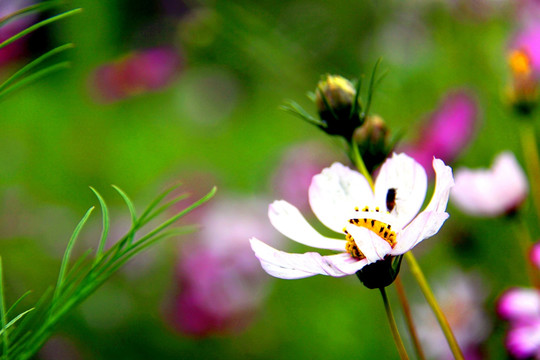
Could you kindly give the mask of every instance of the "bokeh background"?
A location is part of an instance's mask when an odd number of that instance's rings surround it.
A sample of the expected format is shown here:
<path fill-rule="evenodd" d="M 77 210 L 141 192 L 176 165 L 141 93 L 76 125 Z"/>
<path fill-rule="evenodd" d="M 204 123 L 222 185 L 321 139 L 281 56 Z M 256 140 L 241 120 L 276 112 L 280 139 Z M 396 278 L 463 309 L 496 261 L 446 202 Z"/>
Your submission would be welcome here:
<path fill-rule="evenodd" d="M 240 243 L 244 248 L 250 235 L 280 244 L 280 249 L 304 251 L 269 227 L 265 208 L 273 199 L 284 198 L 306 209 L 307 185 L 300 180 L 337 160 L 346 161 L 340 142 L 278 108 L 288 99 L 294 99 L 314 115 L 316 109 L 305 93 L 313 91 L 321 75 L 328 73 L 354 78 L 369 74 L 378 58 L 382 58 L 381 69 L 388 72 L 374 94 L 373 112 L 381 116 L 394 134 L 403 132 L 403 142 L 415 142 L 422 124 L 450 92 L 465 88 L 478 104 L 478 119 L 475 136 L 461 151 L 452 166 L 487 167 L 501 150 L 510 150 L 523 160 L 515 119 L 505 101 L 504 90 L 509 80 L 507 45 L 525 20 L 518 1 L 446 0 L 382 1 L 310 0 L 279 1 L 84 0 L 65 3 L 64 10 L 82 6 L 83 12 L 33 33 L 20 41 L 21 50 L 1 63 L 0 74 L 4 78 L 47 49 L 71 41 L 76 47 L 58 56 L 71 62 L 71 68 L 55 73 L 0 100 L 0 253 L 4 262 L 8 303 L 32 288 L 29 303 L 55 281 L 64 249 L 75 225 L 89 207 L 98 203 L 88 186 L 98 188 L 111 208 L 114 233 L 120 235 L 129 228 L 128 210 L 110 185 L 120 185 L 141 209 L 171 183 L 179 182 L 196 198 L 217 184 L 218 195 L 185 223 L 207 224 L 214 232 L 187 235 L 164 242 L 135 259 L 60 324 L 54 337 L 39 354 L 37 359 L 291 359 L 398 358 L 378 293 L 363 287 L 355 276 L 338 279 L 320 276 L 294 281 L 272 279 L 257 268 L 251 279 L 221 280 L 218 269 L 233 265 L 230 259 L 199 280 L 186 280 L 186 273 L 203 271 L 208 262 L 184 267 L 199 241 L 218 246 L 202 236 Z M 528 283 L 514 230 L 508 220 L 469 218 L 450 204 L 451 216 L 439 234 L 414 250 L 432 286 L 450 290 L 449 313 L 456 312 L 458 294 L 474 292 L 445 281 L 452 272 L 475 278 L 480 317 L 482 358 L 507 359 L 503 343 L 505 325 L 495 316 L 495 299 L 506 287 Z M 179 297 L 191 281 L 253 289 L 252 301 L 239 307 L 232 321 L 190 332 L 182 323 Z M 96 246 L 100 233 L 100 218 L 97 212 L 84 230 L 77 252 Z M 401 274 L 414 309 L 424 302 L 405 262 Z M 388 290 L 399 325 L 406 333 L 393 286 Z M 248 251 L 234 251 L 230 258 L 253 255 Z M 246 203 L 257 203 L 256 210 L 245 212 Z M 527 200 L 523 211 L 528 217 L 531 206 Z M 56 14 L 63 8 L 56 8 L 40 17 Z M 220 292 L 208 296 L 218 302 Z M 228 220 L 217 220 L 220 214 L 229 216 Z M 205 218 L 211 210 L 216 219 Z"/>

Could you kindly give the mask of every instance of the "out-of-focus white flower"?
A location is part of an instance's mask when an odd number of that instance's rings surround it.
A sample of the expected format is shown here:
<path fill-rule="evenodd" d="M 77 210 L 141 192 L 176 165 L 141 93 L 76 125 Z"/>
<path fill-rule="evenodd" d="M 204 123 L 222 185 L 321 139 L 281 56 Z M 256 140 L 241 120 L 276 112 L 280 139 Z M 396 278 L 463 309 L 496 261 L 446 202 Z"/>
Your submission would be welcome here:
<path fill-rule="evenodd" d="M 456 184 L 451 193 L 452 202 L 465 212 L 471 215 L 484 216 L 497 216 L 511 213 L 516 210 L 526 198 L 528 191 L 528 186 L 525 174 L 519 165 L 514 155 L 510 152 L 503 152 L 497 156 L 491 169 L 486 169 L 474 170 L 463 168 L 456 170 L 455 180 Z"/>
<path fill-rule="evenodd" d="M 501 295 L 497 303 L 497 311 L 501 318 L 509 321 L 510 328 L 507 333 L 505 344 L 508 351 L 512 356 L 519 359 L 540 358 L 540 293 L 537 289 L 521 288 L 516 287 L 508 290 Z"/>
<path fill-rule="evenodd" d="M 487 314 L 484 309 L 484 303 L 487 293 L 482 278 L 477 274 L 468 274 L 454 270 L 435 283 L 434 293 L 446 317 L 466 360 L 481 359 L 481 344 L 489 335 L 491 328 L 491 323 Z M 427 304 L 423 303 L 414 307 L 415 316 L 419 338 L 428 358 L 447 360 L 453 359 L 452 353 L 431 309 Z"/>
<path fill-rule="evenodd" d="M 337 277 L 354 274 L 365 266 L 383 259 L 403 254 L 408 251 L 421 241 L 436 234 L 449 215 L 445 212 L 450 190 L 454 183 L 451 169 L 438 159 L 432 160 L 436 175 L 436 183 L 433 197 L 424 211 L 418 214 L 425 198 L 427 187 L 427 177 L 424 169 L 412 158 L 404 154 L 395 154 L 382 165 L 375 183 L 373 191 L 363 175 L 337 162 L 314 177 L 309 190 L 309 197 L 311 208 L 320 221 L 331 230 L 345 235 L 345 240 L 326 237 L 317 232 L 304 218 L 296 207 L 283 200 L 273 202 L 269 208 L 269 217 L 272 224 L 278 231 L 293 240 L 308 246 L 337 251 L 338 254 L 323 256 L 316 252 L 293 254 L 277 250 L 255 238 L 251 238 L 251 246 L 265 271 L 273 276 L 286 279 L 302 278 L 319 274 Z"/>

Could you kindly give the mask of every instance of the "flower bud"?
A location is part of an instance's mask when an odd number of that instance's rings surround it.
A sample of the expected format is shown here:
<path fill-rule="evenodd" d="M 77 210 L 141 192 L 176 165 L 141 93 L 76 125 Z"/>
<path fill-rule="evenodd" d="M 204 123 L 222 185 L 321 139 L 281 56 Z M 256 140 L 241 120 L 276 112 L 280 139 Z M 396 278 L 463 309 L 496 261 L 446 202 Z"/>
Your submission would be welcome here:
<path fill-rule="evenodd" d="M 380 260 L 365 266 L 360 270 L 356 274 L 359 279 L 367 288 L 372 289 L 383 288 L 392 284 L 399 273 L 402 257 L 402 256 L 395 258 L 388 256 L 384 260 Z"/>
<path fill-rule="evenodd" d="M 527 115 L 531 113 L 538 101 L 538 80 L 532 70 L 531 59 L 525 50 L 514 50 L 510 53 L 508 61 L 512 76 L 512 81 L 508 91 L 508 97 L 513 108 L 520 114 Z"/>
<path fill-rule="evenodd" d="M 360 108 L 359 104 L 354 104 L 357 99 L 356 90 L 350 81 L 340 76 L 334 75 L 327 75 L 325 79 L 321 80 L 318 84 L 315 95 L 315 101 L 319 116 L 324 125 L 322 127 L 324 131 L 331 135 L 341 135 L 349 141 L 352 137 L 355 129 L 362 124 L 362 119 L 360 115 Z"/>
<path fill-rule="evenodd" d="M 354 140 L 358 146 L 367 169 L 370 173 L 387 158 L 391 151 L 390 138 L 390 131 L 382 118 L 377 115 L 373 115 L 367 117 L 364 123 L 361 127 L 357 128 L 354 134 Z"/>

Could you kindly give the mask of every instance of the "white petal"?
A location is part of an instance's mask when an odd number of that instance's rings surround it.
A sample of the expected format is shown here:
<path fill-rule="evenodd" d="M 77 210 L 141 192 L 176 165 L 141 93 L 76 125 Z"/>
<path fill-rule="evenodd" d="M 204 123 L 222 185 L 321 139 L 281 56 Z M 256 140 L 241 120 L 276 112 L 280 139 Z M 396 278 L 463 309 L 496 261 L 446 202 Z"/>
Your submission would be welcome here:
<path fill-rule="evenodd" d="M 456 185 L 452 191 L 452 199 L 455 204 L 464 211 L 472 215 L 489 216 L 498 216 L 514 209 L 522 203 L 526 196 L 528 191 L 528 186 L 526 176 L 512 153 L 508 152 L 504 152 L 497 156 L 491 169 L 480 169 L 476 170 L 460 169 L 456 172 Z"/>
<path fill-rule="evenodd" d="M 326 168 L 319 174 L 314 177 L 309 189 L 309 199 L 312 210 L 321 222 L 331 229 L 337 232 L 341 232 L 348 219 L 347 214 L 355 209 L 355 207 L 362 207 L 373 202 L 373 193 L 366 179 L 359 173 L 339 163 L 334 163 L 330 168 Z"/>
<path fill-rule="evenodd" d="M 350 224 L 349 223 L 347 230 L 354 240 L 359 249 L 365 256 L 368 263 L 372 263 L 376 261 L 381 260 L 388 254 L 390 253 L 392 249 L 389 243 L 384 240 L 372 231 L 365 228 Z"/>
<path fill-rule="evenodd" d="M 432 211 L 424 211 L 417 216 L 410 224 L 397 235 L 396 244 L 390 253 L 393 255 L 399 255 L 403 254 L 411 249 L 423 240 L 432 236 L 437 233 L 445 221 L 449 216 L 449 214 L 445 212 L 440 213 Z"/>
<path fill-rule="evenodd" d="M 366 262 L 358 261 L 345 254 L 351 259 L 347 260 L 342 254 L 327 256 L 323 256 L 314 252 L 310 252 L 303 254 L 294 254 L 281 251 L 275 249 L 255 238 L 250 239 L 251 246 L 265 271 L 269 274 L 276 277 L 286 279 L 295 279 L 307 277 L 319 274 L 340 277 L 353 274 L 364 266 Z"/>
<path fill-rule="evenodd" d="M 451 188 L 454 186 L 454 180 L 452 170 L 449 166 L 445 165 L 443 161 L 439 159 L 433 158 L 433 167 L 435 171 L 436 177 L 435 187 L 433 195 L 428 205 L 424 211 L 446 212 L 446 209 Z"/>
<path fill-rule="evenodd" d="M 382 166 L 375 183 L 375 194 L 377 204 L 386 210 L 386 202 L 389 189 L 395 189 L 396 193 L 395 202 L 395 206 L 391 213 L 396 215 L 398 226 L 403 227 L 410 222 L 419 211 L 424 201 L 427 188 L 427 176 L 423 167 L 412 158 L 404 154 L 394 154 L 391 158 L 387 159 Z"/>
<path fill-rule="evenodd" d="M 333 239 L 325 237 L 320 234 L 306 221 L 297 208 L 283 200 L 272 202 L 269 207 L 268 216 L 273 226 L 284 235 L 293 240 L 308 246 L 325 249 L 340 251 L 345 251 L 346 240 Z"/>

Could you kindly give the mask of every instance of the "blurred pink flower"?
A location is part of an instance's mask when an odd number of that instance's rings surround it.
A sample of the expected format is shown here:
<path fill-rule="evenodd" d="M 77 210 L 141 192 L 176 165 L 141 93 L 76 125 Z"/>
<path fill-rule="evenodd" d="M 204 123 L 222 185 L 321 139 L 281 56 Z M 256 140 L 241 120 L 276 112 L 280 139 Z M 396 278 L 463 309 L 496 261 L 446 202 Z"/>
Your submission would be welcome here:
<path fill-rule="evenodd" d="M 306 211 L 310 209 L 307 194 L 313 177 L 330 164 L 335 161 L 339 154 L 319 143 L 311 142 L 295 145 L 287 150 L 282 157 L 282 161 L 275 173 L 273 180 L 276 197 L 286 199 L 302 211 Z"/>
<path fill-rule="evenodd" d="M 477 273 L 467 274 L 461 271 L 453 270 L 439 281 L 435 282 L 436 286 L 434 289 L 435 295 L 464 354 L 466 360 L 482 360 L 482 344 L 487 338 L 491 330 L 491 322 L 484 308 L 487 292 L 482 279 Z M 420 340 L 428 358 L 449 360 L 453 357 L 446 340 L 428 304 L 423 303 L 414 307 L 415 319 L 417 319 L 417 329 Z"/>
<path fill-rule="evenodd" d="M 13 19 L 0 27 L 0 43 L 15 35 L 29 26 L 35 21 L 36 17 L 35 15 L 25 15 Z M 24 55 L 26 48 L 26 36 L 17 40 L 4 48 L 0 49 L 0 66 L 1 66 Z M 0 19 L 28 6 L 32 5 L 34 2 L 30 0 L 6 0 L 4 1 L 0 1 Z"/>
<path fill-rule="evenodd" d="M 179 54 L 174 50 L 170 48 L 153 48 L 142 51 L 132 53 L 120 59 L 110 63 L 105 64 L 96 69 L 91 80 L 92 90 L 98 100 L 105 102 L 111 102 L 116 101 L 143 93 L 159 90 L 169 84 L 179 70 L 181 65 L 181 59 Z"/>
<path fill-rule="evenodd" d="M 497 303 L 497 310 L 500 317 L 509 322 L 509 329 L 506 336 L 506 347 L 509 353 L 514 357 L 518 359 L 535 358 L 540 358 L 540 294 L 538 290 L 534 289 L 516 287 L 508 290 L 501 295 Z"/>
<path fill-rule="evenodd" d="M 399 151 L 403 151 L 411 156 L 425 168 L 429 169 L 434 156 L 441 159 L 446 163 L 451 163 L 473 139 L 480 118 L 479 113 L 478 106 L 475 99 L 469 92 L 463 90 L 459 90 L 450 93 L 446 96 L 436 111 L 431 114 L 420 130 L 418 138 L 415 143 L 402 145 Z M 429 171 L 428 175 L 432 176 L 433 172 Z"/>
<path fill-rule="evenodd" d="M 182 247 L 177 270 L 178 292 L 173 303 L 173 325 L 184 333 L 199 336 L 240 331 L 250 324 L 258 308 L 266 293 L 267 279 L 258 262 L 253 256 L 247 239 L 254 233 L 267 234 L 270 226 L 264 214 L 265 202 L 258 199 L 229 198 L 210 204 L 200 218 L 201 229 L 192 242 Z"/>
<path fill-rule="evenodd" d="M 540 23 L 537 22 L 533 24 L 530 24 L 516 34 L 510 43 L 509 49 L 509 53 L 516 51 L 521 51 L 526 54 L 530 62 L 531 67 L 536 77 L 540 76 Z"/>
<path fill-rule="evenodd" d="M 532 245 L 529 251 L 529 259 L 535 268 L 540 269 L 540 241 L 537 241 L 536 243 Z"/>
<path fill-rule="evenodd" d="M 498 216 L 512 213 L 518 209 L 525 199 L 528 193 L 528 186 L 526 177 L 515 157 L 511 152 L 503 152 L 496 157 L 491 169 L 472 170 L 465 168 L 456 169 L 455 181 L 455 185 L 451 193 L 451 198 L 454 204 L 467 214 L 479 216 Z"/>

